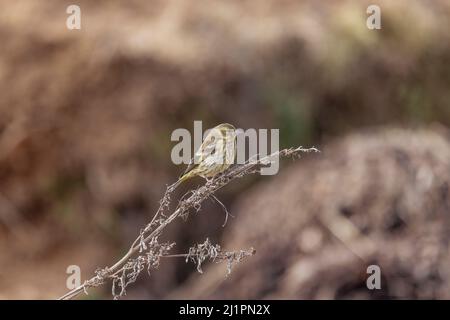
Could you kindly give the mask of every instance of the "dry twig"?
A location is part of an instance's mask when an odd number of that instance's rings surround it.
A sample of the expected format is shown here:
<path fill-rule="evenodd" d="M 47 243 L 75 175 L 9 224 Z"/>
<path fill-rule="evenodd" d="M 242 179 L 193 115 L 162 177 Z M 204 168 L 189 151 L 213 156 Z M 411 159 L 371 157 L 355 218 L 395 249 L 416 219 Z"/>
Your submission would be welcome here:
<path fill-rule="evenodd" d="M 170 258 L 181 257 L 196 264 L 198 272 L 202 273 L 201 264 L 208 259 L 216 262 L 227 261 L 227 275 L 231 272 L 233 264 L 255 253 L 254 249 L 227 252 L 222 250 L 220 246 L 211 244 L 208 239 L 203 243 L 192 246 L 187 254 L 168 254 L 176 243 L 159 243 L 158 238 L 166 227 L 178 217 L 187 218 L 192 208 L 197 212 L 201 209 L 201 204 L 208 198 L 218 200 L 214 195 L 214 193 L 235 179 L 258 172 L 261 167 L 267 165 L 280 157 L 296 157 L 305 152 L 318 152 L 317 148 L 307 148 L 300 147 L 280 150 L 259 160 L 259 155 L 253 156 L 243 164 L 233 166 L 223 173 L 209 180 L 203 185 L 185 194 L 180 200 L 177 207 L 170 215 L 166 215 L 171 203 L 171 195 L 174 190 L 173 186 L 168 187 L 157 211 L 152 219 L 139 234 L 127 253 L 112 266 L 97 270 L 94 276 L 76 288 L 63 295 L 58 299 L 71 299 L 83 292 L 87 293 L 87 288 L 96 287 L 104 284 L 108 280 L 112 281 L 112 294 L 116 300 L 126 294 L 126 287 L 135 282 L 139 274 L 146 268 L 149 273 L 151 269 L 158 268 L 162 257 Z"/>

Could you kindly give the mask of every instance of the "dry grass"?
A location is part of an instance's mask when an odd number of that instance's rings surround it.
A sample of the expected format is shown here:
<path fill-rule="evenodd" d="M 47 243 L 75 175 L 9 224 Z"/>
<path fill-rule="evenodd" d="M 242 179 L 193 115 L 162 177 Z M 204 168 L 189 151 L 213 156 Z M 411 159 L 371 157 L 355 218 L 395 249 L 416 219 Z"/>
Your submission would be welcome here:
<path fill-rule="evenodd" d="M 214 196 L 215 192 L 227 185 L 231 181 L 254 173 L 258 173 L 260 168 L 280 157 L 297 157 L 304 152 L 318 152 L 317 148 L 308 148 L 299 147 L 280 150 L 262 158 L 256 155 L 247 160 L 243 165 L 235 165 L 222 174 L 215 177 L 196 189 L 188 192 L 182 197 L 176 208 L 170 215 L 166 214 L 170 207 L 173 187 L 169 186 L 160 202 L 160 206 L 153 218 L 142 230 L 125 255 L 112 266 L 97 270 L 95 276 L 85 282 L 80 286 L 63 295 L 60 299 L 71 299 L 83 292 L 87 293 L 87 288 L 101 286 L 108 280 L 112 280 L 112 294 L 115 300 L 125 295 L 127 286 L 135 282 L 140 273 L 146 268 L 149 274 L 151 269 L 159 268 L 161 257 L 186 257 L 186 262 L 191 261 L 195 263 L 198 271 L 202 273 L 201 264 L 207 260 L 219 262 L 227 261 L 227 273 L 229 274 L 234 263 L 239 262 L 244 258 L 252 255 L 256 252 L 253 248 L 237 251 L 223 251 L 219 244 L 213 245 L 207 238 L 204 243 L 193 245 L 187 254 L 181 254 L 169 255 L 170 250 L 174 247 L 175 243 L 166 242 L 161 244 L 158 239 L 166 227 L 178 218 L 187 219 L 192 210 L 196 212 L 200 211 L 203 202 L 208 199 L 212 199 L 222 203 Z"/>

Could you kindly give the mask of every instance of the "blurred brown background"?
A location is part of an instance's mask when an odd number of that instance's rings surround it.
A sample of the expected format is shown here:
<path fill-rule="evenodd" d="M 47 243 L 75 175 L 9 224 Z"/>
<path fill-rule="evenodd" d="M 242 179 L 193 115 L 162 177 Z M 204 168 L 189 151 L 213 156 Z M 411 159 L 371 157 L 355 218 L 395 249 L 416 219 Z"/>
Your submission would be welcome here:
<path fill-rule="evenodd" d="M 83 279 L 90 277 L 96 268 L 109 265 L 124 253 L 145 222 L 149 220 L 166 188 L 184 169 L 170 162 L 171 132 L 180 126 L 192 130 L 194 120 L 202 120 L 206 129 L 224 121 L 241 128 L 280 128 L 281 146 L 318 146 L 323 152 L 305 156 L 300 161 L 283 163 L 278 176 L 249 178 L 234 182 L 217 194 L 235 217 L 222 229 L 224 215 L 219 206 L 209 203 L 188 221 L 175 223 L 166 234 L 166 239 L 178 242 L 175 251 L 180 252 L 207 237 L 231 250 L 254 246 L 258 253 L 237 266 L 228 278 L 223 264 L 212 264 L 199 276 L 192 264 L 173 260 L 164 262 L 151 278 L 143 273 L 138 283 L 129 288 L 127 298 L 331 298 L 449 298 L 450 150 L 450 32 L 450 3 L 446 1 L 375 1 L 381 8 L 382 30 L 369 30 L 366 25 L 368 1 L 229 0 L 225 1 L 66 1 L 0 0 L 0 299 L 55 298 L 66 291 L 67 265 L 80 265 Z M 66 7 L 72 3 L 81 6 L 82 30 L 70 32 L 66 27 Z M 369 291 L 365 284 L 369 264 L 379 264 L 382 274 L 382 290 Z M 110 287 L 93 290 L 87 298 L 110 298 Z"/>

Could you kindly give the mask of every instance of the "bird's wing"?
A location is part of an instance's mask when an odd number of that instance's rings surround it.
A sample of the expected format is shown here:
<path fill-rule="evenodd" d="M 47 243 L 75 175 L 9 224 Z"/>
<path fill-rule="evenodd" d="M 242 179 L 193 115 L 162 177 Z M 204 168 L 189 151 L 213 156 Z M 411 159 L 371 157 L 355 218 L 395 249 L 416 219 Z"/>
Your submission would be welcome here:
<path fill-rule="evenodd" d="M 198 164 L 204 160 L 204 159 L 210 156 L 215 153 L 215 150 L 217 142 L 214 137 L 207 137 L 207 138 L 202 144 L 197 152 L 195 156 Z"/>

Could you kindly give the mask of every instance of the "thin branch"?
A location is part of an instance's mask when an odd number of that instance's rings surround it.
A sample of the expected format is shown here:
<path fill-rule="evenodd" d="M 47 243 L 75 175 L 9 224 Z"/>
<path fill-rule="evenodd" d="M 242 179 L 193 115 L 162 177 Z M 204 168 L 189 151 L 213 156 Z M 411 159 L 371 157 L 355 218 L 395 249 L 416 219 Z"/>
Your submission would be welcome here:
<path fill-rule="evenodd" d="M 211 198 L 219 204 L 223 210 L 225 214 L 225 220 L 223 224 L 222 223 L 222 227 L 226 227 L 224 226 L 226 225 L 228 220 L 228 216 L 230 216 L 234 218 L 235 217 L 231 215 L 225 205 L 213 194 L 212 193 Z"/>
<path fill-rule="evenodd" d="M 63 295 L 58 299 L 71 299 L 83 292 L 87 293 L 87 289 L 103 285 L 108 279 L 113 281 L 113 294 L 116 298 L 125 294 L 125 289 L 128 284 L 134 282 L 146 263 L 148 268 L 158 264 L 161 257 L 182 257 L 196 261 L 199 273 L 201 264 L 207 257 L 224 258 L 223 253 L 227 257 L 228 269 L 230 273 L 232 262 L 239 261 L 242 257 L 254 254 L 254 250 L 247 251 L 220 253 L 218 245 L 213 247 L 208 241 L 195 247 L 197 251 L 179 255 L 168 255 L 168 251 L 172 248 L 174 244 L 159 244 L 157 240 L 165 228 L 178 217 L 187 217 L 191 208 L 199 212 L 202 202 L 211 197 L 216 198 L 213 194 L 234 180 L 258 172 L 260 168 L 271 163 L 280 157 L 299 157 L 301 153 L 310 152 L 318 152 L 317 148 L 307 148 L 300 147 L 280 150 L 258 160 L 259 154 L 255 155 L 241 165 L 234 165 L 222 174 L 212 178 L 203 185 L 194 190 L 189 191 L 185 196 L 190 195 L 187 199 L 183 196 L 174 211 L 166 217 L 165 213 L 169 208 L 173 188 L 168 186 L 157 211 L 152 219 L 142 230 L 126 254 L 110 267 L 97 270 L 94 276 L 76 288 Z M 118 295 L 115 294 L 117 285 L 121 288 Z M 203 252 L 207 249 L 213 251 Z"/>

